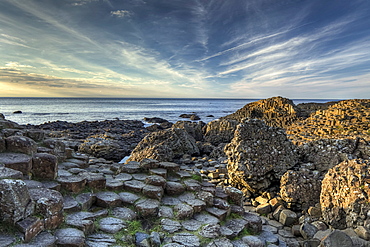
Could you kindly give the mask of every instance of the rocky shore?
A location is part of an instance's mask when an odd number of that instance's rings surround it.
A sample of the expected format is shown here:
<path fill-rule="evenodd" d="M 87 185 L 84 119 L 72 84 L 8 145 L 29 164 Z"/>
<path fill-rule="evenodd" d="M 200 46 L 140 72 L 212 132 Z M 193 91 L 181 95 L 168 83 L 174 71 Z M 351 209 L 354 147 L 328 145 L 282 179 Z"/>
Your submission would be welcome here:
<path fill-rule="evenodd" d="M 117 120 L 94 122 L 69 123 L 57 121 L 37 126 L 22 126 L 7 120 L 0 113 L 0 246 L 167 246 L 205 246 L 209 247 L 224 246 L 271 246 L 370 246 L 370 100 L 347 100 L 322 104 L 309 104 L 295 105 L 290 99 L 275 97 L 248 104 L 233 114 L 206 124 L 200 121 L 180 121 L 174 124 L 162 119 L 145 119 L 155 123 L 147 128 L 141 121 Z M 118 163 L 126 156 L 131 156 L 123 163 Z"/>

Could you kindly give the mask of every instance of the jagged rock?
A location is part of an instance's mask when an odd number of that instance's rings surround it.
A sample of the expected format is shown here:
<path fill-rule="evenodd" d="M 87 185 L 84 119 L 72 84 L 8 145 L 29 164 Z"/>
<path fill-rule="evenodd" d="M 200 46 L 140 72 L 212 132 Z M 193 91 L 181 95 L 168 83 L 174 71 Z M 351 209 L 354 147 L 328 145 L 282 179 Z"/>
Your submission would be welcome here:
<path fill-rule="evenodd" d="M 32 159 L 33 158 L 28 155 L 19 153 L 0 153 L 0 163 L 4 164 L 5 166 L 6 167 L 19 171 L 23 173 L 23 176 L 28 176 L 31 174 L 32 164 Z"/>
<path fill-rule="evenodd" d="M 370 205 L 368 202 L 368 196 L 370 192 L 369 182 L 370 183 L 370 160 L 354 159 L 356 160 L 345 161 L 330 169 L 322 182 L 322 189 L 320 197 L 320 204 L 323 218 L 328 224 L 338 229 L 343 229 L 349 227 L 363 226 L 365 220 L 369 217 Z"/>
<path fill-rule="evenodd" d="M 203 128 L 206 124 L 203 122 L 202 121 L 198 122 L 182 121 L 178 121 L 171 127 L 174 128 L 178 128 L 183 129 L 197 141 L 202 141 L 203 139 Z"/>
<path fill-rule="evenodd" d="M 11 136 L 7 138 L 6 137 L 6 142 L 7 152 L 23 153 L 25 154 L 32 155 L 36 153 L 37 151 L 37 143 L 33 140 L 30 138 L 23 136 Z"/>
<path fill-rule="evenodd" d="M 291 100 L 278 96 L 253 102 L 246 105 L 242 108 L 236 111 L 236 112 L 223 118 L 230 119 L 234 119 L 241 122 L 243 118 L 261 119 L 265 121 L 267 125 L 275 127 L 285 127 L 290 125 L 296 121 L 301 115 L 300 110 Z"/>
<path fill-rule="evenodd" d="M 321 184 L 321 180 L 310 171 L 297 171 L 289 170 L 281 177 L 280 184 L 280 193 L 281 197 L 285 202 L 289 203 L 293 203 L 301 209 L 307 210 L 309 206 L 313 206 L 320 201 Z"/>
<path fill-rule="evenodd" d="M 223 143 L 228 143 L 233 139 L 234 135 L 234 133 L 238 124 L 238 121 L 230 119 L 221 119 L 217 120 L 214 120 L 208 123 L 205 127 L 205 131 L 204 138 L 205 142 L 208 142 L 215 146 L 217 146 Z"/>
<path fill-rule="evenodd" d="M 298 159 L 295 149 L 296 147 L 287 138 L 285 133 L 282 129 L 274 127 L 269 127 L 260 120 L 251 120 L 247 119 L 243 123 L 238 125 L 233 140 L 225 148 L 225 152 L 229 158 L 228 169 L 228 173 L 231 184 L 237 187 L 246 188 L 253 192 L 264 190 L 268 188 L 273 182 L 279 181 L 281 176 L 289 169 L 297 163 Z"/>
<path fill-rule="evenodd" d="M 159 161 L 171 161 L 174 159 L 179 158 L 186 154 L 192 155 L 199 154 L 199 150 L 195 142 L 195 139 L 191 136 L 183 129 L 174 129 L 169 129 L 151 133 L 146 136 L 135 148 L 132 152 L 130 157 L 128 161 L 140 161 L 147 158 L 155 159 Z"/>
<path fill-rule="evenodd" d="M 43 153 L 38 153 L 33 156 L 32 161 L 33 161 L 32 172 L 34 178 L 45 179 L 49 179 L 51 180 L 56 178 L 57 177 L 58 169 L 57 157 L 54 155 Z"/>
<path fill-rule="evenodd" d="M 215 238 L 219 237 L 220 233 L 220 225 L 212 225 L 208 224 L 203 226 L 199 233 L 202 237 L 209 238 Z"/>
<path fill-rule="evenodd" d="M 21 180 L 6 179 L 2 179 L 0 182 L 0 216 L 1 221 L 7 222 L 13 224 L 18 221 L 24 219 L 29 216 L 34 212 L 34 204 L 30 196 L 29 192 L 25 183 Z"/>

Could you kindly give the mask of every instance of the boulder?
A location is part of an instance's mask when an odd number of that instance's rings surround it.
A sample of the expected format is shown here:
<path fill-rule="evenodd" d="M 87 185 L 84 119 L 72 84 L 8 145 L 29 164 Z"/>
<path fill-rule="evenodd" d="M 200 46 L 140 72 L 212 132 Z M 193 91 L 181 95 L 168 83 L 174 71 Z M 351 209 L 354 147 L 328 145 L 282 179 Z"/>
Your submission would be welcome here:
<path fill-rule="evenodd" d="M 181 129 L 172 128 L 148 134 L 135 148 L 132 152 L 130 157 L 127 161 L 140 161 L 146 158 L 154 159 L 160 161 L 172 161 L 180 158 L 185 154 L 194 155 L 199 154 L 199 150 L 197 146 L 194 138 L 185 131 L 187 130 Z"/>
<path fill-rule="evenodd" d="M 2 179 L 0 182 L 0 217 L 1 221 L 4 221 L 13 224 L 20 220 L 24 219 L 30 215 L 34 212 L 34 204 L 31 198 L 27 187 L 25 183 L 21 180 L 6 179 Z"/>
<path fill-rule="evenodd" d="M 49 152 L 57 157 L 59 162 L 63 162 L 67 157 L 66 152 L 66 145 L 62 141 L 55 139 L 47 139 L 43 141 L 43 146 L 51 150 L 51 152 Z"/>
<path fill-rule="evenodd" d="M 370 193 L 370 160 L 354 159 L 355 160 L 344 161 L 328 171 L 322 182 L 322 187 L 320 197 L 320 202 L 322 215 L 326 223 L 338 229 L 344 229 L 350 227 L 364 226 L 364 225 L 370 214 L 370 203 L 368 196 Z"/>
<path fill-rule="evenodd" d="M 280 177 L 289 169 L 293 167 L 298 162 L 298 156 L 296 152 L 296 147 L 287 137 L 283 129 L 275 127 L 268 127 L 263 121 L 254 119 L 246 119 L 243 123 L 239 124 L 235 132 L 235 135 L 230 144 L 225 147 L 225 152 L 229 159 L 227 168 L 230 182 L 235 187 L 245 188 L 253 192 L 265 190 L 273 183 L 280 181 Z"/>
<path fill-rule="evenodd" d="M 297 171 L 289 170 L 281 177 L 280 184 L 280 193 L 281 197 L 285 202 L 293 204 L 300 209 L 307 210 L 309 206 L 313 206 L 320 201 L 321 184 L 321 180 L 316 177 L 311 171 Z"/>

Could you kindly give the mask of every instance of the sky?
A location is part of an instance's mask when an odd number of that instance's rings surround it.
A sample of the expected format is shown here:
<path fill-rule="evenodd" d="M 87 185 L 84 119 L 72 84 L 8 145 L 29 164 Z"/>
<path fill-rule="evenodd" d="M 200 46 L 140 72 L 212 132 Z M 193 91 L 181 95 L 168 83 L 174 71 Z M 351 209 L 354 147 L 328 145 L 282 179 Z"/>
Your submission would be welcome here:
<path fill-rule="evenodd" d="M 331 99 L 370 98 L 370 0 L 146 0 L 0 0 L 0 97 L 86 97 L 175 98 L 265 98 L 281 95 L 292 99 Z"/>

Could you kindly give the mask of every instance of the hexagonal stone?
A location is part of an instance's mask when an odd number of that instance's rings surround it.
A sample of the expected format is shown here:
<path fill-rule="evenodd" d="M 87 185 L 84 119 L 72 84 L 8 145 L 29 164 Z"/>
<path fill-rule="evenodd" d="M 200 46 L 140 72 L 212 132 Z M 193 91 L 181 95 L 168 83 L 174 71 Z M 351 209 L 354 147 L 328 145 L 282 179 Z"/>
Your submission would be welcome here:
<path fill-rule="evenodd" d="M 209 214 L 205 213 L 200 213 L 202 214 L 196 214 L 194 215 L 194 219 L 204 224 L 217 224 L 221 221 L 219 219 Z"/>
<path fill-rule="evenodd" d="M 167 170 L 162 168 L 158 168 L 154 169 L 150 169 L 149 171 L 149 174 L 154 175 L 162 176 L 163 178 L 167 178 Z"/>
<path fill-rule="evenodd" d="M 233 231 L 233 235 L 231 235 L 232 238 L 238 236 L 240 232 L 242 232 L 244 229 L 247 222 L 245 220 L 241 219 L 233 219 L 228 221 L 227 221 L 224 226 L 228 228 Z"/>
<path fill-rule="evenodd" d="M 112 178 L 107 178 L 106 181 L 106 188 L 109 190 L 123 190 L 124 186 L 123 182 Z"/>
<path fill-rule="evenodd" d="M 6 138 L 6 143 L 7 151 L 10 152 L 18 153 L 22 153 L 26 154 L 31 155 L 35 154 L 37 151 L 37 143 L 33 140 L 30 138 L 23 136 L 11 136 Z"/>
<path fill-rule="evenodd" d="M 217 225 L 213 225 L 207 224 L 208 225 L 204 225 L 199 233 L 202 237 L 209 238 L 215 238 L 219 237 L 220 233 L 220 225 L 216 224 Z"/>
<path fill-rule="evenodd" d="M 94 233 L 96 234 L 89 235 L 86 239 L 86 246 L 89 247 L 105 247 L 114 246 L 116 243 L 116 241 L 113 235 L 106 234 L 100 233 Z"/>
<path fill-rule="evenodd" d="M 178 195 L 182 194 L 185 190 L 185 186 L 183 184 L 176 182 L 167 182 L 166 186 L 165 191 L 167 195 Z"/>
<path fill-rule="evenodd" d="M 133 178 L 134 179 L 140 181 L 145 181 L 148 176 L 147 174 L 141 173 L 135 173 L 137 174 L 132 174 Z"/>
<path fill-rule="evenodd" d="M 43 231 L 35 237 L 27 244 L 21 244 L 13 246 L 15 247 L 40 247 L 38 246 L 47 247 L 52 247 L 56 246 L 56 237 L 46 231 Z M 3 246 L 1 243 L 0 244 L 0 246 Z"/>
<path fill-rule="evenodd" d="M 222 221 L 223 220 L 227 217 L 228 213 L 228 210 L 221 209 L 214 207 L 208 207 L 210 208 L 206 208 L 206 211 L 212 215 L 216 217 L 220 220 Z"/>
<path fill-rule="evenodd" d="M 180 223 L 177 221 L 172 220 L 168 219 L 164 218 L 166 219 L 162 219 L 161 222 L 162 230 L 169 233 L 173 233 L 177 231 L 181 230 L 182 227 Z"/>
<path fill-rule="evenodd" d="M 98 173 L 86 172 L 80 175 L 85 178 L 87 181 L 87 186 L 88 186 L 93 189 L 98 189 L 100 190 L 105 188 L 106 186 L 106 179 L 103 174 Z"/>
<path fill-rule="evenodd" d="M 16 225 L 17 229 L 21 231 L 24 235 L 24 241 L 27 242 L 28 242 L 34 237 L 42 231 L 44 230 L 44 222 L 38 218 L 36 217 L 29 217 L 25 219 L 17 222 Z"/>
<path fill-rule="evenodd" d="M 128 163 L 123 165 L 122 168 L 122 172 L 131 174 L 135 173 L 139 173 L 141 170 L 141 169 L 138 163 L 136 162 L 130 162 Z"/>
<path fill-rule="evenodd" d="M 8 178 L 17 179 L 22 179 L 23 177 L 23 173 L 19 171 L 9 168 L 2 166 L 0 166 L 0 179 Z"/>
<path fill-rule="evenodd" d="M 153 159 L 146 158 L 144 159 L 140 162 L 140 166 L 143 170 L 147 170 L 155 168 L 158 168 L 159 164 L 159 162 L 158 161 Z"/>
<path fill-rule="evenodd" d="M 180 165 L 172 162 L 160 162 L 159 164 L 159 168 L 162 168 L 167 170 L 168 171 L 175 172 L 179 171 L 180 167 Z"/>
<path fill-rule="evenodd" d="M 132 193 L 126 192 L 122 192 L 118 194 L 120 197 L 124 205 L 133 205 L 140 197 L 137 195 Z"/>
<path fill-rule="evenodd" d="M 11 246 L 11 244 L 13 244 L 16 240 L 16 239 L 13 235 L 2 233 L 0 233 L 0 246 Z"/>
<path fill-rule="evenodd" d="M 171 218 L 171 219 L 174 218 L 174 213 L 172 208 L 170 207 L 164 206 L 160 206 L 159 208 L 158 217 Z"/>
<path fill-rule="evenodd" d="M 159 209 L 160 204 L 158 200 L 152 199 L 141 199 L 135 203 L 135 207 L 139 214 L 143 217 L 153 217 L 157 216 Z"/>
<path fill-rule="evenodd" d="M 150 198 L 161 200 L 162 196 L 163 196 L 164 192 L 163 188 L 159 186 L 149 185 L 145 185 L 142 190 L 143 195 L 144 195 Z"/>
<path fill-rule="evenodd" d="M 64 196 L 63 200 L 64 202 L 63 201 L 64 208 L 63 206 L 64 212 L 65 212 L 69 213 L 74 212 L 81 210 L 81 207 L 79 203 L 71 196 Z"/>
<path fill-rule="evenodd" d="M 158 186 L 162 186 L 160 187 L 165 188 L 166 184 L 166 179 L 161 176 L 157 175 L 152 175 L 148 176 L 145 180 L 145 183 L 148 184 Z"/>
<path fill-rule="evenodd" d="M 185 230 L 190 231 L 196 231 L 201 227 L 203 223 L 200 222 L 196 220 L 192 219 L 188 220 L 186 220 L 182 222 L 181 223 L 181 224 Z"/>
<path fill-rule="evenodd" d="M 187 247 L 196 247 L 200 246 L 200 241 L 198 237 L 196 235 L 188 233 L 181 233 L 174 235 L 172 238 L 173 241 Z"/>
<path fill-rule="evenodd" d="M 69 176 L 67 177 L 58 177 L 57 180 L 61 185 L 62 188 L 66 190 L 74 193 L 78 193 L 82 191 L 85 187 L 87 181 L 85 178 L 77 176 Z"/>
<path fill-rule="evenodd" d="M 247 212 L 243 214 L 243 219 L 246 220 L 246 226 L 245 224 L 246 229 L 247 229 L 253 234 L 257 234 L 261 232 L 262 230 L 262 221 L 261 217 L 257 215 L 252 213 L 247 213 Z"/>
<path fill-rule="evenodd" d="M 96 195 L 92 193 L 83 193 L 76 196 L 75 199 L 80 205 L 81 206 L 81 210 L 85 211 L 91 208 L 91 207 L 96 201 Z"/>
<path fill-rule="evenodd" d="M 117 218 L 111 217 L 106 217 L 108 218 L 104 218 L 99 221 L 99 229 L 105 232 L 114 234 L 115 233 L 119 232 L 121 230 L 126 227 L 126 223 L 122 220 Z"/>
<path fill-rule="evenodd" d="M 186 185 L 186 190 L 191 191 L 199 191 L 201 188 L 201 186 L 199 182 L 193 179 L 188 179 L 184 181 L 185 187 Z"/>
<path fill-rule="evenodd" d="M 115 207 L 122 205 L 122 201 L 120 196 L 117 194 L 113 192 L 107 191 L 102 191 L 104 192 L 100 192 L 96 193 L 96 205 L 98 206 L 110 208 Z"/>
<path fill-rule="evenodd" d="M 187 204 L 183 203 L 180 203 L 174 207 L 174 211 L 176 216 L 176 218 L 181 219 L 186 219 L 192 217 L 194 212 L 193 208 Z"/>
<path fill-rule="evenodd" d="M 22 172 L 23 176 L 27 176 L 31 173 L 32 165 L 32 159 L 33 158 L 28 155 L 19 153 L 0 153 L 0 163 L 4 164 L 6 166 L 5 167 Z"/>
<path fill-rule="evenodd" d="M 161 201 L 162 204 L 168 206 L 174 206 L 182 202 L 178 199 L 179 198 L 168 196 L 164 196 Z"/>
<path fill-rule="evenodd" d="M 125 181 L 124 184 L 124 188 L 129 191 L 132 192 L 137 193 L 141 193 L 142 189 L 145 185 L 146 184 L 142 182 L 137 180 L 131 180 L 129 181 Z"/>
<path fill-rule="evenodd" d="M 194 212 L 194 213 L 198 213 L 202 211 L 206 207 L 206 203 L 203 201 L 199 199 L 195 199 L 191 200 L 188 200 L 186 201 L 187 203 L 188 204 L 193 208 Z"/>
<path fill-rule="evenodd" d="M 283 224 L 283 225 L 290 226 L 294 224 L 298 219 L 297 214 L 291 210 L 285 209 L 281 211 L 279 219 L 279 222 Z"/>
<path fill-rule="evenodd" d="M 137 213 L 132 210 L 128 208 L 122 207 L 115 207 L 117 208 L 113 208 L 111 214 L 116 218 L 123 219 L 121 220 L 131 221 L 137 218 Z"/>
<path fill-rule="evenodd" d="M 243 192 L 240 190 L 236 188 L 232 187 L 226 187 L 225 189 L 225 193 L 227 194 L 229 199 L 235 204 L 239 206 L 241 206 L 243 202 Z"/>
<path fill-rule="evenodd" d="M 131 180 L 133 178 L 132 175 L 125 173 L 121 173 L 119 174 L 114 177 L 116 180 L 124 182 L 127 181 Z"/>
<path fill-rule="evenodd" d="M 52 180 L 56 178 L 58 173 L 58 161 L 56 156 L 51 154 L 43 153 L 38 153 L 33 155 L 32 162 L 33 162 L 32 169 L 32 173 L 35 178 L 44 179 L 50 179 Z"/>
<path fill-rule="evenodd" d="M 77 229 L 71 228 L 63 228 L 65 229 L 60 229 L 56 230 L 55 235 L 57 238 L 57 246 L 62 246 L 77 247 L 81 247 L 85 246 L 85 236 L 83 232 Z"/>

